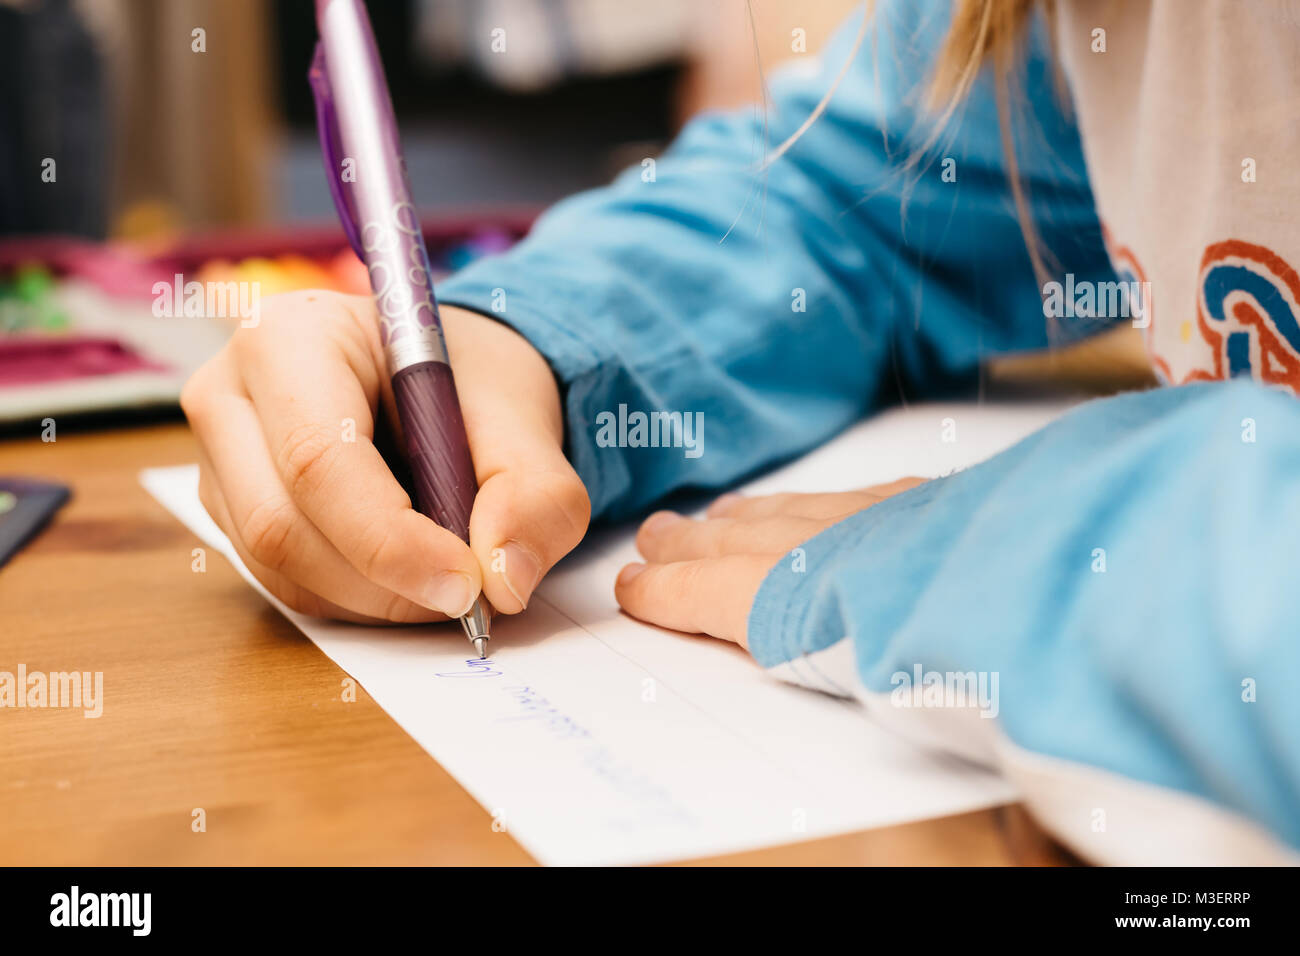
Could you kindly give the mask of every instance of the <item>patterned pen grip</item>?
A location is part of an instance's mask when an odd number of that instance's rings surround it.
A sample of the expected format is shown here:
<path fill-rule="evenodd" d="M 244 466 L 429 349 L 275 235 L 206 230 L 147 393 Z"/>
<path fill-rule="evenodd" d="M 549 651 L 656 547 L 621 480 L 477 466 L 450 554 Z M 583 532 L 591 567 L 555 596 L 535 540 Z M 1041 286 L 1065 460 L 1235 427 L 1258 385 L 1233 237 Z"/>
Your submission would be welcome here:
<path fill-rule="evenodd" d="M 443 362 L 429 361 L 404 368 L 394 377 L 393 388 L 416 492 L 418 510 L 468 542 L 470 514 L 477 490 L 477 484 L 450 365 Z"/>

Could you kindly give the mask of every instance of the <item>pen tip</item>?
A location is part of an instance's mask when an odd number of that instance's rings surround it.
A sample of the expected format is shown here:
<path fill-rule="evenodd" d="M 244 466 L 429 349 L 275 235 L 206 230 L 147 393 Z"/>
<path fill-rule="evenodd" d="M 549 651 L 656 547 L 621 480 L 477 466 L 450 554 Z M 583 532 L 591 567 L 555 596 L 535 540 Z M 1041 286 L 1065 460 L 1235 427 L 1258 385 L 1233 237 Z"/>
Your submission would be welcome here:
<path fill-rule="evenodd" d="M 475 601 L 469 612 L 460 619 L 467 637 L 480 655 L 480 659 L 486 659 L 486 650 L 489 639 L 489 622 L 490 618 L 484 601 L 480 599 Z"/>

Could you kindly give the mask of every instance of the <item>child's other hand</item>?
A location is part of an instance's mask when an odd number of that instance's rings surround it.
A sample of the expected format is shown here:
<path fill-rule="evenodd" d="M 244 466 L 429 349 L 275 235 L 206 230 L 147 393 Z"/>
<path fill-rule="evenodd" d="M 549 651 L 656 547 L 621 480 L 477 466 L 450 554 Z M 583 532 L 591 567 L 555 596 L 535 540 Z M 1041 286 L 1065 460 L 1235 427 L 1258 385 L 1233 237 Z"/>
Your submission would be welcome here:
<path fill-rule="evenodd" d="M 637 537 L 637 547 L 648 563 L 631 563 L 621 570 L 615 585 L 616 598 L 627 613 L 656 625 L 689 633 L 705 633 L 747 646 L 747 621 L 756 593 L 770 569 L 795 547 L 848 516 L 926 481 L 922 478 L 910 477 L 856 491 L 816 494 L 784 494 L 759 497 L 723 496 L 711 505 L 704 520 L 692 520 L 670 511 L 659 511 L 643 522 Z"/>
<path fill-rule="evenodd" d="M 392 392 L 370 299 L 317 291 L 276 296 L 263 301 L 259 325 L 238 330 L 220 354 L 196 371 L 180 399 L 200 444 L 200 498 L 255 577 L 284 603 L 306 614 L 364 621 L 422 621 L 463 614 L 481 590 L 496 609 L 510 614 L 521 610 L 544 573 L 583 538 L 591 509 L 585 489 L 562 452 L 562 410 L 557 386 L 545 359 L 512 329 L 489 318 L 449 306 L 441 314 L 480 488 L 471 517 L 471 546 L 417 512 L 372 441 L 380 400 L 395 423 Z"/>

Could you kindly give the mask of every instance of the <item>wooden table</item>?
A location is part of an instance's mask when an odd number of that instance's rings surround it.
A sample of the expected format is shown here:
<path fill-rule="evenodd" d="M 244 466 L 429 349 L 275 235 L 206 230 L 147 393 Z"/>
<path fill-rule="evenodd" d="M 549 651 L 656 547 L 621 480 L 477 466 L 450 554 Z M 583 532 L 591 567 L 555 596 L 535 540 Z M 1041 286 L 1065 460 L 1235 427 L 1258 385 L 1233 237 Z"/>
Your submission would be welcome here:
<path fill-rule="evenodd" d="M 73 498 L 48 529 L 0 572 L 0 670 L 104 672 L 103 716 L 87 720 L 80 709 L 0 709 L 0 865 L 221 864 L 528 864 L 534 861 L 508 834 L 492 831 L 490 816 L 359 688 L 355 702 L 343 701 L 344 672 L 249 588 L 221 556 L 209 550 L 205 573 L 193 572 L 191 551 L 202 543 L 151 498 L 137 482 L 140 469 L 195 461 L 195 443 L 183 424 L 136 428 L 0 442 L 0 474 L 50 478 L 73 486 Z M 702 861 L 751 864 L 960 864 L 1055 863 L 1068 861 L 1017 806 L 1003 808 Z M 193 830 L 196 808 L 205 811 L 204 832 Z"/>

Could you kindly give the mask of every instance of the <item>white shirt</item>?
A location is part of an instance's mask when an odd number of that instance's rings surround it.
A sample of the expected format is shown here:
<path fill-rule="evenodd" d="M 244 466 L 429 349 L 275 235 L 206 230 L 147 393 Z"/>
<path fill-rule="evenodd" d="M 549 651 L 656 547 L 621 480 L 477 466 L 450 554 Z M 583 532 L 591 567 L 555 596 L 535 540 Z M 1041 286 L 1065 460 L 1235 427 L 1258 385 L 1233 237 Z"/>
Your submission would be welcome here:
<path fill-rule="evenodd" d="M 1300 98 L 1300 0 L 1065 0 L 1060 6 L 1056 41 L 1074 99 L 1090 178 L 1114 267 L 1126 281 L 1149 282 L 1147 349 L 1156 372 L 1166 382 L 1179 383 L 1244 374 L 1300 392 Z"/>

